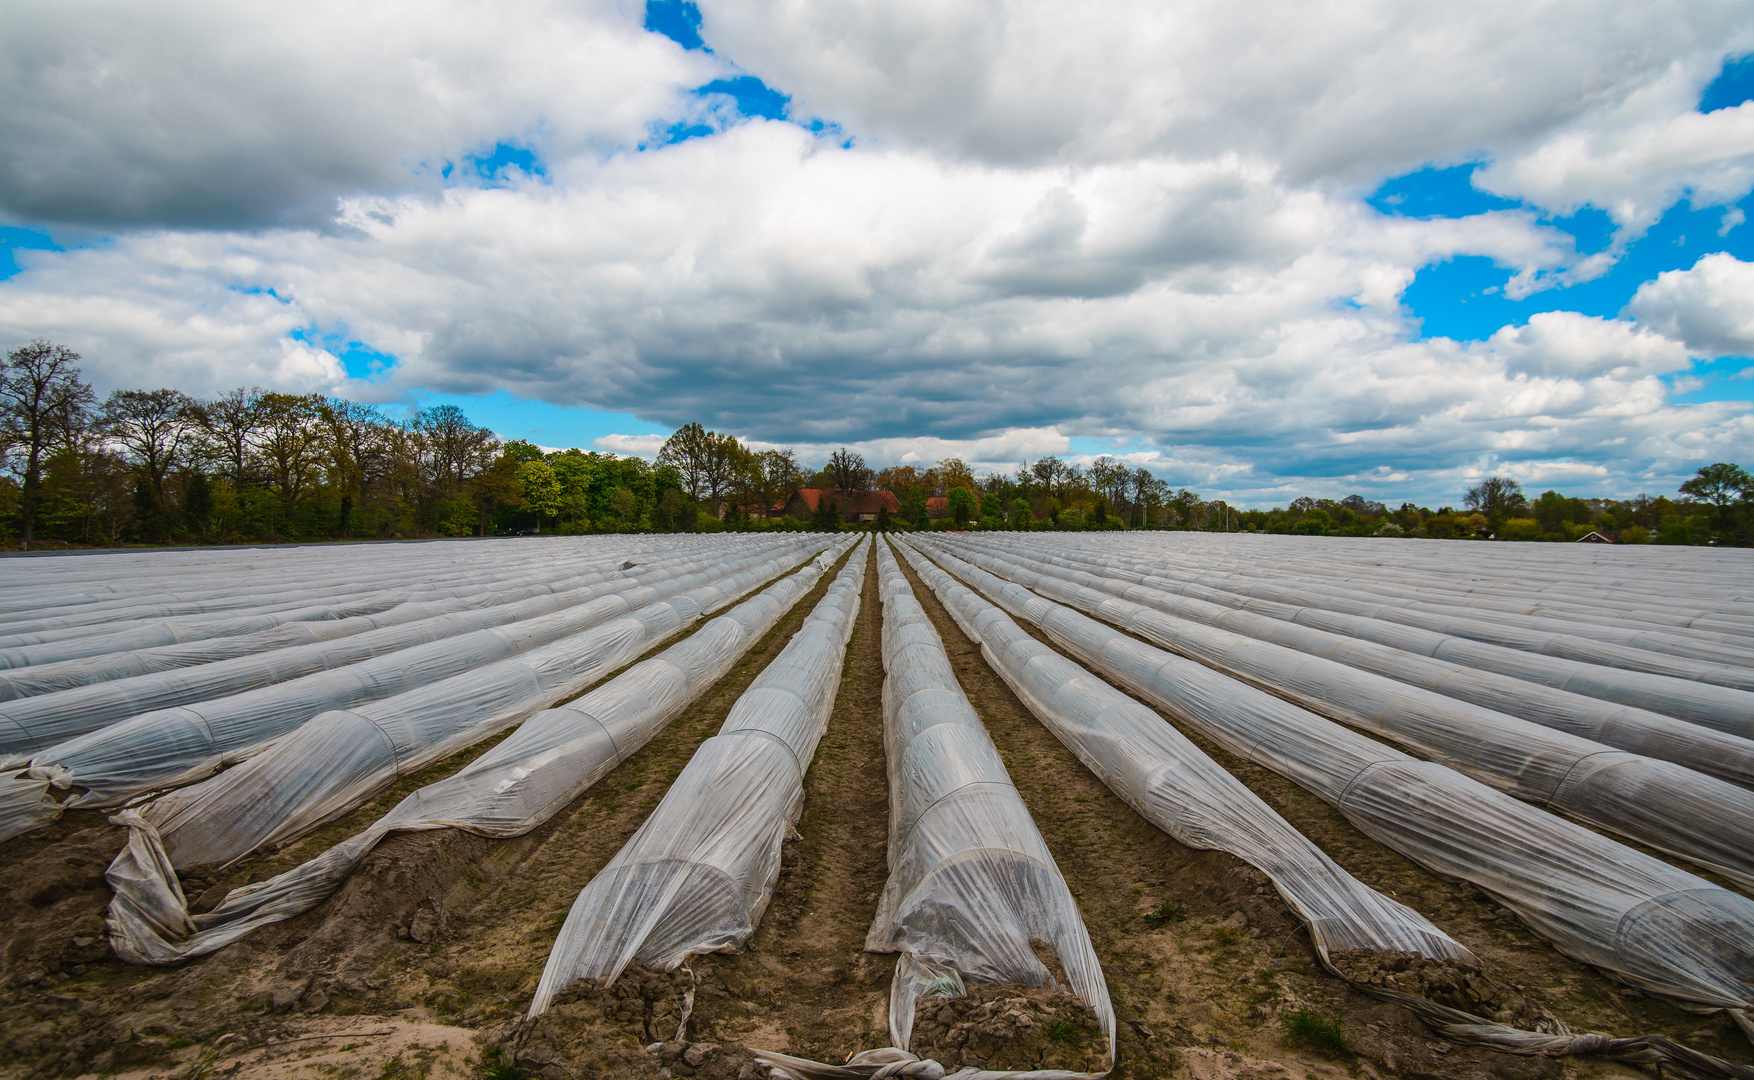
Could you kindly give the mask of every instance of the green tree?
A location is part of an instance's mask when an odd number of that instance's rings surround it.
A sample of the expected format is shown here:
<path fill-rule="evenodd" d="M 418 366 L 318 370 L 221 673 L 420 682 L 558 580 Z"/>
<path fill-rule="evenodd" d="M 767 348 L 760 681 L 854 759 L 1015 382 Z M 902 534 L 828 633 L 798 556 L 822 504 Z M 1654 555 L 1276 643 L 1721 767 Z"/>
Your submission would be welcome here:
<path fill-rule="evenodd" d="M 1728 528 L 1728 507 L 1732 501 L 1746 500 L 1754 496 L 1754 477 L 1737 465 L 1729 463 L 1717 463 L 1700 468 L 1694 477 L 1682 483 L 1678 490 L 1683 494 L 1717 506 L 1719 527 Z"/>
<path fill-rule="evenodd" d="M 556 516 L 560 510 L 562 498 L 562 487 L 553 469 L 545 462 L 539 458 L 532 460 L 527 459 L 517 466 L 516 472 L 520 495 L 525 505 L 536 513 L 536 526 L 539 533 L 543 516 Z M 507 444 L 506 457 L 515 461 L 519 455 L 511 451 L 518 443 Z"/>
<path fill-rule="evenodd" d="M 975 500 L 968 487 L 958 486 L 950 489 L 948 496 L 948 507 L 958 528 L 966 528 L 975 511 Z"/>
<path fill-rule="evenodd" d="M 819 495 L 817 506 L 811 518 L 811 527 L 813 531 L 836 532 L 840 530 L 842 521 L 836 501 L 830 497 L 826 491 Z"/>
<path fill-rule="evenodd" d="M 876 531 L 881 532 L 887 532 L 892 530 L 892 523 L 891 516 L 886 503 L 880 505 L 875 524 Z"/>

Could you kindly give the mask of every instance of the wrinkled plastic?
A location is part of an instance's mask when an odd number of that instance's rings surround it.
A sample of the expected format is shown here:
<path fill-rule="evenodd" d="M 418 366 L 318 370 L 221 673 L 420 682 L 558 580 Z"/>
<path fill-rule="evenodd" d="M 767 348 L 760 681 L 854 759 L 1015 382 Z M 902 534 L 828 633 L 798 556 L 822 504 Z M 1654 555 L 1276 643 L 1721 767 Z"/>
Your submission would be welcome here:
<path fill-rule="evenodd" d="M 777 880 L 783 840 L 802 812 L 803 779 L 831 713 L 868 563 L 866 542 L 860 544 L 786 648 L 758 675 L 730 711 L 718 734 L 704 741 L 639 830 L 577 897 L 556 939 L 527 1015 L 542 1016 L 556 993 L 573 982 L 587 978 L 613 981 L 635 957 L 650 966 L 673 970 L 694 954 L 740 950 L 759 924 Z"/>
<path fill-rule="evenodd" d="M 188 703 L 205 701 L 340 668 L 421 644 L 560 611 L 598 597 L 622 593 L 707 567 L 712 557 L 696 553 L 682 562 L 664 561 L 628 572 L 615 572 L 584 586 L 555 594 L 546 590 L 526 599 L 492 593 L 436 606 L 425 618 L 388 620 L 388 624 L 332 639 L 209 663 L 202 663 L 0 703 L 0 752 L 17 758 L 131 717 Z M 457 655 L 467 657 L 468 648 L 460 648 Z"/>
<path fill-rule="evenodd" d="M 761 563 L 773 552 L 801 552 L 814 541 L 791 540 L 697 562 L 657 563 L 636 579 L 376 631 L 345 640 L 349 648 L 376 635 L 392 635 L 403 646 L 383 655 L 249 691 L 142 714 L 38 752 L 23 776 L 0 779 L 0 840 L 42 825 L 70 807 L 113 805 L 147 791 L 191 783 L 251 755 L 325 711 L 359 706 L 457 675 L 555 641 L 626 614 L 635 607 L 692 588 L 718 575 Z M 56 801 L 49 789 L 80 789 L 63 801 Z M 426 634 L 440 639 L 416 644 Z"/>
<path fill-rule="evenodd" d="M 791 543 L 786 554 L 748 567 L 746 560 L 667 583 L 662 590 L 644 587 L 639 608 L 536 647 L 356 708 L 326 712 L 243 764 L 201 784 L 162 796 L 141 808 L 131 827 L 151 830 L 176 867 L 231 862 L 264 847 L 282 845 L 359 805 L 394 780 L 508 727 L 574 694 L 694 620 L 803 561 L 822 544 Z M 629 606 L 627 595 L 608 598 Z"/>
<path fill-rule="evenodd" d="M 1340 722 L 1378 735 L 1511 794 L 1717 870 L 1746 887 L 1754 886 L 1754 791 L 1667 762 L 1628 753 L 1306 653 L 1174 616 L 1068 579 L 1066 573 L 1033 561 L 996 559 L 957 545 L 971 562 L 1172 651 L 1262 687 Z M 1149 591 L 1134 587 L 1127 595 Z"/>
<path fill-rule="evenodd" d="M 126 881 L 128 902 L 118 903 L 111 921 L 112 944 L 118 956 L 133 963 L 170 964 L 211 953 L 268 924 L 289 919 L 323 902 L 384 837 L 396 832 L 454 828 L 496 838 L 519 836 L 549 819 L 660 732 L 696 698 L 721 678 L 820 578 L 850 543 L 850 539 L 730 611 L 701 625 L 689 637 L 568 704 L 536 714 L 503 741 L 453 775 L 415 791 L 371 826 L 301 865 L 265 881 L 235 889 L 208 913 L 190 916 L 173 889 L 174 875 L 141 873 L 134 867 L 169 868 L 170 860 L 149 829 L 130 830 L 130 862 L 116 873 Z"/>
<path fill-rule="evenodd" d="M 1057 644 L 1107 677 L 1158 705 L 1235 755 L 1274 770 L 1334 806 L 1364 833 L 1433 871 L 1473 883 L 1516 912 L 1525 923 L 1574 959 L 1599 966 L 1635 986 L 1698 1005 L 1746 1010 L 1754 1000 L 1754 901 L 1496 791 L 1445 766 L 1416 759 L 1193 661 L 1156 649 L 1013 583 L 998 583 L 988 598 L 1045 631 Z M 922 540 L 938 553 L 942 545 Z"/>
<path fill-rule="evenodd" d="M 979 642 L 988 661 L 1038 719 L 1115 793 L 1147 820 L 1190 847 L 1230 852 L 1266 873 L 1289 906 L 1309 925 L 1312 940 L 1324 964 L 1333 949 L 1401 951 L 1478 966 L 1472 953 L 1414 911 L 1358 882 L 1258 797 L 1158 715 L 1031 637 L 1000 609 L 916 553 L 904 547 L 913 566 L 968 635 Z M 945 559 L 961 573 L 993 590 L 1003 583 L 958 560 Z"/>
<path fill-rule="evenodd" d="M 908 1049 L 917 999 L 966 984 L 1053 986 L 1054 978 L 1032 951 L 1031 939 L 1049 944 L 1063 966 L 1072 991 L 1096 1013 L 1108 1042 L 1110 1065 L 1114 1059 L 1115 1017 L 1103 974 L 1074 899 L 985 729 L 955 677 L 941 641 L 886 545 L 878 544 L 879 589 L 883 600 L 884 728 L 891 808 L 888 853 L 889 874 L 865 947 L 872 952 L 901 952 L 891 989 L 888 1027 L 895 1047 Z"/>
<path fill-rule="evenodd" d="M 981 538 L 981 547 L 1003 554 L 1017 553 L 1077 572 L 1092 572 L 1090 584 L 1182 616 L 1275 642 L 1622 749 L 1670 761 L 1746 786 L 1754 786 L 1754 745 L 1731 729 L 1754 722 L 1754 712 L 1736 712 L 1741 691 L 1630 672 L 1619 672 L 1576 661 L 1532 655 L 1357 616 L 1244 595 L 1201 583 L 1217 575 L 1172 578 L 1137 568 L 1150 565 L 1133 559 L 1048 548 L 1025 539 Z M 1103 584 L 1097 573 L 1151 589 L 1147 594 Z M 1170 605 L 1163 599 L 1170 594 L 1197 603 Z M 1238 610 L 1238 617 L 1221 619 L 1217 608 Z M 1704 710 L 1689 716 L 1689 701 Z M 1271 596 L 1284 595 L 1282 586 L 1272 586 Z M 1267 620 L 1294 625 L 1275 628 Z"/>

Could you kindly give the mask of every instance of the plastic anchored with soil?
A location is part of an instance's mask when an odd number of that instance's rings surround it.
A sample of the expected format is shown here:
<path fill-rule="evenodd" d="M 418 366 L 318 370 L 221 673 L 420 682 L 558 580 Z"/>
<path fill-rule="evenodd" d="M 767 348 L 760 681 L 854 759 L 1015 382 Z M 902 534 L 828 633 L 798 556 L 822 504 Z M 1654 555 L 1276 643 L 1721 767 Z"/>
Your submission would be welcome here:
<path fill-rule="evenodd" d="M 543 823 L 644 745 L 718 679 L 802 597 L 850 544 L 850 539 L 825 552 L 799 571 L 706 623 L 687 638 L 566 705 L 534 715 L 503 742 L 454 775 L 415 791 L 373 825 L 294 869 L 228 894 L 210 913 L 190 917 L 191 934 L 168 939 L 138 919 L 115 944 L 119 956 L 135 962 L 167 964 L 214 952 L 263 925 L 288 919 L 319 904 L 337 888 L 383 837 L 398 832 L 453 828 L 501 839 L 521 835 Z"/>
<path fill-rule="evenodd" d="M 1205 667 L 1154 648 L 948 555 L 943 562 L 1013 614 L 1024 617 L 1084 662 L 1166 709 L 1233 753 L 1274 770 L 1332 804 L 1368 836 L 1440 873 L 1472 882 L 1504 903 L 1568 955 L 1608 970 L 1626 982 L 1695 1005 L 1724 1008 L 1746 1018 L 1754 969 L 1754 902 L 1493 790 L 1435 763 L 1421 762 Z"/>
<path fill-rule="evenodd" d="M 778 875 L 782 842 L 801 811 L 804 778 L 832 709 L 864 577 L 868 549 L 861 544 L 793 639 L 734 705 L 717 735 L 702 744 L 638 832 L 581 892 L 560 931 L 528 1011 L 530 1018 L 544 1014 L 557 991 L 579 979 L 594 978 L 611 983 L 635 957 L 652 967 L 673 971 L 694 954 L 740 950 L 762 918 Z"/>
<path fill-rule="evenodd" d="M 1069 579 L 1064 572 L 1014 555 L 1001 561 L 974 551 L 964 551 L 975 564 L 1168 649 L 1266 689 L 1355 728 L 1371 732 L 1529 802 L 1561 810 L 1578 819 L 1705 865 L 1746 886 L 1754 886 L 1754 791 L 1666 762 L 1625 752 L 1289 648 L 1176 617 Z"/>
<path fill-rule="evenodd" d="M 747 566 L 736 564 L 670 599 L 649 603 L 624 617 L 515 658 L 493 663 L 357 710 L 326 713 L 251 761 L 207 782 L 119 814 L 115 821 L 130 828 L 128 845 L 105 874 L 116 894 L 109 917 L 112 941 L 181 936 L 192 930 L 172 868 L 230 862 L 266 845 L 284 844 L 354 807 L 397 778 L 519 722 L 572 695 L 711 610 L 800 563 L 822 544 L 807 540 L 782 557 Z"/>

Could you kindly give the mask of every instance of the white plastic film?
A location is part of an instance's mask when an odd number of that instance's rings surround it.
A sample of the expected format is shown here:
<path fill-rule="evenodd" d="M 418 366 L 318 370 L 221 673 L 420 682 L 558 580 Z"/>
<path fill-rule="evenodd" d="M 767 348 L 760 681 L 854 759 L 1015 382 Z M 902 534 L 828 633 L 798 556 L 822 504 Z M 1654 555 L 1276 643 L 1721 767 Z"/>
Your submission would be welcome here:
<path fill-rule="evenodd" d="M 120 958 L 136 963 L 170 964 L 213 952 L 263 926 L 296 916 L 327 899 L 382 838 L 396 832 L 454 828 L 496 838 L 519 836 L 547 820 L 657 735 L 699 695 L 720 679 L 819 579 L 852 541 L 847 539 L 800 570 L 703 625 L 685 639 L 570 703 L 532 716 L 508 738 L 453 775 L 415 791 L 371 826 L 301 865 L 269 879 L 234 890 L 208 913 L 190 916 L 172 877 L 132 874 L 131 890 L 141 881 L 155 888 L 149 903 L 120 905 L 111 923 L 111 944 Z M 151 851 L 149 834 L 140 834 L 133 865 L 168 863 L 168 857 Z"/>
<path fill-rule="evenodd" d="M 579 895 L 557 937 L 528 1012 L 531 1017 L 543 1015 L 556 992 L 582 978 L 614 980 L 635 957 L 651 966 L 674 970 L 694 954 L 739 950 L 753 933 L 770 901 L 779 870 L 782 842 L 802 810 L 803 780 L 833 707 L 845 653 L 859 606 L 868 553 L 862 542 L 790 642 L 735 703 L 717 735 L 704 741 L 640 829 Z"/>
<path fill-rule="evenodd" d="M 1754 886 L 1754 791 L 1667 762 L 1632 754 L 1299 651 L 1174 616 L 1068 579 L 1068 574 L 1032 560 L 1001 560 L 955 545 L 973 563 L 1163 647 L 1274 692 L 1323 715 L 1380 736 L 1515 796 L 1705 865 L 1746 886 Z"/>
<path fill-rule="evenodd" d="M 1064 966 L 1070 990 L 1094 1011 L 1108 1040 L 1110 1066 L 1114 1059 L 1115 1017 L 1102 971 L 1073 896 L 980 720 L 955 678 L 941 640 L 885 545 L 878 544 L 879 587 L 883 602 L 884 726 L 891 806 L 888 852 L 889 875 L 865 947 L 874 952 L 901 952 L 891 987 L 889 1025 L 894 1047 L 909 1047 L 916 1002 L 921 996 L 959 992 L 963 984 L 1053 986 L 1053 977 L 1030 948 L 1032 939 L 1047 943 Z"/>
<path fill-rule="evenodd" d="M 1012 583 L 1002 583 L 988 597 L 1046 632 L 1054 641 L 1093 668 L 1160 706 L 1230 752 L 1281 774 L 1330 803 L 1366 834 L 1433 871 L 1471 882 L 1492 895 L 1565 953 L 1647 990 L 1699 1005 L 1747 1010 L 1754 998 L 1754 901 L 1503 794 L 1440 764 L 1420 761 L 1202 665 L 1155 648 Z"/>

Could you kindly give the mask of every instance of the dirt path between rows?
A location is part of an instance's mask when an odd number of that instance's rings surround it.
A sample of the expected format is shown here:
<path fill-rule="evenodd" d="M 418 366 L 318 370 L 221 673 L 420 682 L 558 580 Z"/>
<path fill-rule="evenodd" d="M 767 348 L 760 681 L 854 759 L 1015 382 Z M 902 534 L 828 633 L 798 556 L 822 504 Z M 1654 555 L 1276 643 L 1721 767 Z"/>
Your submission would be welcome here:
<path fill-rule="evenodd" d="M 642 749 L 556 816 L 524 837 L 496 841 L 452 830 L 393 835 L 377 847 L 333 898 L 298 918 L 264 928 L 233 946 L 173 969 L 126 965 L 109 954 L 101 923 L 110 895 L 101 875 L 124 839 L 98 812 L 78 812 L 0 850 L 0 1042 L 8 1051 L 0 1075 L 240 1076 L 369 1077 L 470 1075 L 479 1069 L 475 1032 L 509 1021 L 527 1005 L 554 937 L 575 896 L 647 817 L 701 741 L 713 734 L 743 690 L 791 637 L 834 578 L 831 571 L 727 675 Z M 197 910 L 234 886 L 288 870 L 371 823 L 411 791 L 457 771 L 499 740 L 494 738 L 431 766 L 293 845 L 225 874 L 185 882 Z"/>
<path fill-rule="evenodd" d="M 1406 1011 L 1363 995 L 1321 969 L 1299 924 L 1259 871 L 1226 854 L 1189 849 L 1155 828 L 1122 803 L 1029 713 L 903 559 L 907 576 L 943 638 L 953 664 L 1080 903 L 1114 997 L 1121 1038 L 1118 1077 L 1163 1075 L 1178 1064 L 1198 1080 L 1232 1076 L 1319 1075 L 1337 1070 L 1362 1075 L 1504 1077 L 1510 1080 L 1645 1074 L 1605 1060 L 1524 1058 L 1446 1043 L 1433 1037 Z M 1198 745 L 1362 881 L 1418 910 L 1480 955 L 1488 973 L 1578 1028 L 1627 1035 L 1660 1032 L 1730 1061 L 1754 1060 L 1745 1040 L 1725 1015 L 1699 1016 L 1621 987 L 1597 971 L 1564 957 L 1479 891 L 1439 878 L 1360 833 L 1334 809 L 1278 775 L 1228 754 L 1178 724 Z M 1348 1050 L 1331 1057 L 1300 1046 L 1287 1025 L 1303 1009 L 1337 1020 Z"/>

